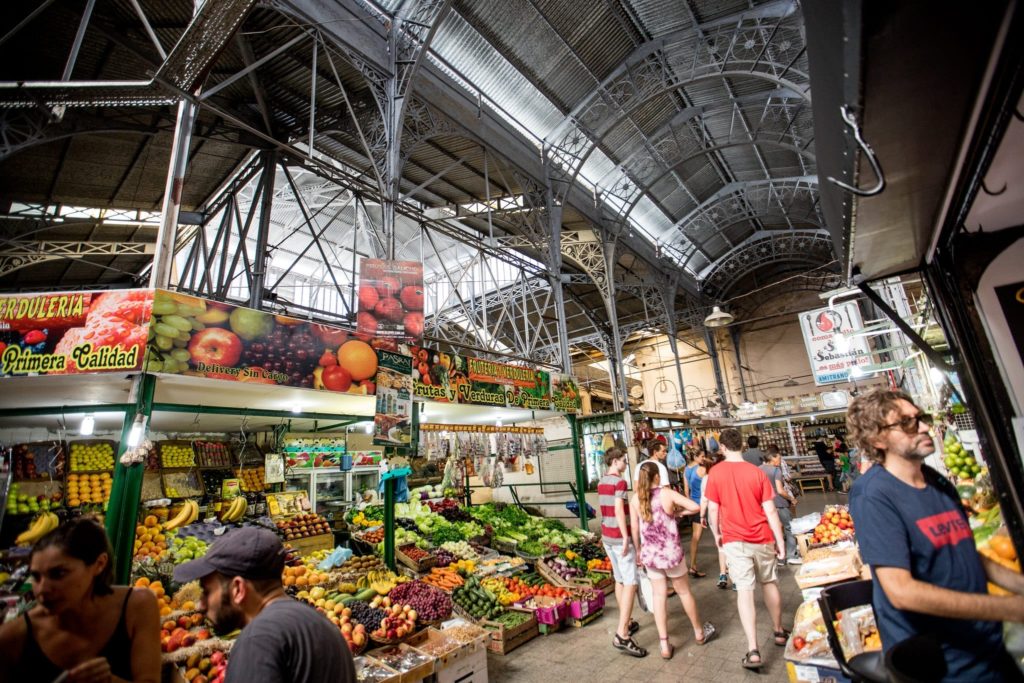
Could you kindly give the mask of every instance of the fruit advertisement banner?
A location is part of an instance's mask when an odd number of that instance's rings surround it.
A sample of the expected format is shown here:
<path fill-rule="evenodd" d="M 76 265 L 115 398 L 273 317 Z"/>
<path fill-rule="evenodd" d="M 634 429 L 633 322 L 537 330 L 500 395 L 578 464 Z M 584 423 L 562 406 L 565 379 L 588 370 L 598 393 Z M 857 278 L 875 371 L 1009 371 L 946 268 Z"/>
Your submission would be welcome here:
<path fill-rule="evenodd" d="M 799 320 L 816 385 L 822 385 L 849 381 L 851 367 L 869 365 L 873 360 L 866 336 L 849 336 L 862 330 L 863 324 L 858 302 L 851 301 L 799 314 Z M 863 373 L 867 376 L 872 373 Z"/>
<path fill-rule="evenodd" d="M 338 327 L 312 323 L 299 319 L 163 290 L 155 290 L 152 300 L 152 316 L 146 357 L 148 372 L 197 376 L 233 381 L 258 383 L 370 395 L 375 393 L 374 377 L 377 370 L 376 345 L 394 345 L 394 340 L 356 339 L 351 331 Z"/>
<path fill-rule="evenodd" d="M 444 353 L 420 346 L 409 346 L 412 363 L 413 396 L 441 402 L 459 403 L 460 392 L 468 395 L 468 390 L 459 388 L 469 383 L 465 358 L 457 355 Z"/>
<path fill-rule="evenodd" d="M 581 397 L 578 385 L 571 375 L 560 373 L 551 373 L 551 399 L 553 409 L 563 412 L 576 413 L 580 411 L 582 407 Z"/>
<path fill-rule="evenodd" d="M 506 393 L 508 406 L 532 410 L 550 410 L 552 405 L 551 394 L 550 374 L 546 371 L 526 368 L 533 375 L 533 382 L 529 384 L 523 383 L 510 387 Z"/>
<path fill-rule="evenodd" d="M 374 422 L 374 443 L 380 445 L 408 445 L 411 441 L 412 357 L 381 349 L 378 353 L 379 362 L 377 376 L 376 410 Z"/>
<path fill-rule="evenodd" d="M 75 292 L 0 296 L 0 375 L 49 375 L 132 371 L 142 367 L 153 299 L 152 290 L 117 290 L 105 292 Z"/>
<path fill-rule="evenodd" d="M 397 261 L 365 258 L 361 261 L 358 294 L 359 304 L 357 318 L 357 329 L 360 333 L 374 337 L 404 341 L 415 341 L 422 338 L 424 325 L 423 264 L 417 261 Z"/>

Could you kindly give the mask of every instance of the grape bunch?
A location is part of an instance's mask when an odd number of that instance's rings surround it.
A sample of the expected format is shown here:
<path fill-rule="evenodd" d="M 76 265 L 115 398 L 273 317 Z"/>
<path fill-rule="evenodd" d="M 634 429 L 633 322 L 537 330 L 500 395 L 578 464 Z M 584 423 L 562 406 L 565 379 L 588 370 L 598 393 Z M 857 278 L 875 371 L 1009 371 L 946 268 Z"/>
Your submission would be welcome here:
<path fill-rule="evenodd" d="M 347 605 L 351 610 L 351 620 L 363 625 L 367 630 L 373 630 L 379 627 L 382 620 L 388 614 L 382 610 L 372 607 L 367 603 L 360 600 L 354 600 Z"/>
<path fill-rule="evenodd" d="M 149 342 L 147 352 L 147 368 L 148 372 L 181 373 L 188 369 L 191 355 L 187 348 L 193 332 L 205 329 L 206 325 L 196 318 L 204 313 L 203 307 L 174 299 L 170 292 L 155 291 L 152 312 L 153 318 L 149 328 Z"/>
<path fill-rule="evenodd" d="M 247 344 L 242 354 L 241 363 L 246 366 L 261 367 L 267 371 L 287 374 L 291 385 L 309 388 L 313 386 L 313 371 L 317 364 L 319 356 L 318 350 L 324 345 L 319 340 L 307 331 L 307 326 L 277 325 L 266 338 Z"/>

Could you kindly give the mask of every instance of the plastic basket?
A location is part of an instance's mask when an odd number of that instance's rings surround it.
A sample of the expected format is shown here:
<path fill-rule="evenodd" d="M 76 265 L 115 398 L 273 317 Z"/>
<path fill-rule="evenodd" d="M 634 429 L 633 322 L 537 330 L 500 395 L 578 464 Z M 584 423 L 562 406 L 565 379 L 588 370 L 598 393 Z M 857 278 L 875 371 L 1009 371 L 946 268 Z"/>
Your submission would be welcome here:
<path fill-rule="evenodd" d="M 572 514 L 577 517 L 579 516 L 579 505 L 577 501 L 570 501 L 565 504 L 566 509 Z M 586 503 L 586 513 L 588 519 L 593 519 L 596 517 L 596 513 L 592 506 Z"/>

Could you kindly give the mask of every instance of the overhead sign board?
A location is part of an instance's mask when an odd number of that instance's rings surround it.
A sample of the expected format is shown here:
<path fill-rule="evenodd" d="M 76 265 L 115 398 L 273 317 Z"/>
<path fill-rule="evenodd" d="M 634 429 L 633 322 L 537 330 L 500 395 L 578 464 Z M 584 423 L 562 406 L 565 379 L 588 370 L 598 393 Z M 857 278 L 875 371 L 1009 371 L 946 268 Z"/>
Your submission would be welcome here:
<path fill-rule="evenodd" d="M 813 375 L 817 386 L 849 381 L 852 367 L 871 365 L 872 358 L 866 337 L 856 334 L 864 328 L 858 302 L 852 301 L 799 314 L 800 325 Z"/>

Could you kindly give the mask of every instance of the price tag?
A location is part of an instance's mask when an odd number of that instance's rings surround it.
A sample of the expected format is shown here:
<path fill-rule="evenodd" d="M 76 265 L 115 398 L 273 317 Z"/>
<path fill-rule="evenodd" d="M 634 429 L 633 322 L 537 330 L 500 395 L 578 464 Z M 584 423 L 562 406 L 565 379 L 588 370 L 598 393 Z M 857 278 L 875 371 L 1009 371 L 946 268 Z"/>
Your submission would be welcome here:
<path fill-rule="evenodd" d="M 267 454 L 265 461 L 265 484 L 283 483 L 285 481 L 284 474 L 284 457 L 280 454 Z"/>

